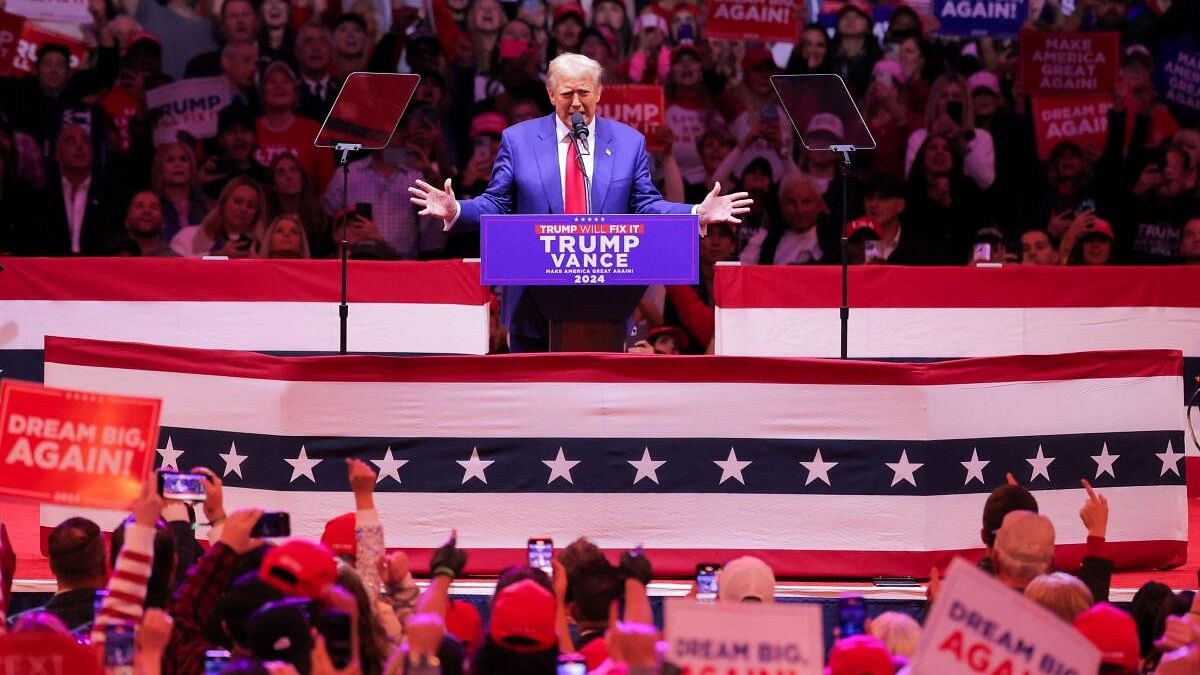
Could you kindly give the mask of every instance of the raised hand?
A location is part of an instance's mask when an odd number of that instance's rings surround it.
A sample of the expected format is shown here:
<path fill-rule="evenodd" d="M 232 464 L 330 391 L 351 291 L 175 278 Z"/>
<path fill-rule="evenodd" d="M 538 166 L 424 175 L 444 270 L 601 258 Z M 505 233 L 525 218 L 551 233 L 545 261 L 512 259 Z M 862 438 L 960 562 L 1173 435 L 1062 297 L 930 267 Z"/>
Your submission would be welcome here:
<path fill-rule="evenodd" d="M 373 495 L 377 479 L 377 474 L 367 463 L 357 459 L 347 458 L 348 479 L 356 500 L 356 507 L 359 511 L 375 509 Z"/>
<path fill-rule="evenodd" d="M 1079 512 L 1080 517 L 1087 531 L 1088 536 L 1105 537 L 1106 535 L 1109 512 L 1108 502 L 1104 495 L 1095 491 L 1087 479 L 1082 479 L 1081 483 L 1087 494 L 1087 499 Z"/>
<path fill-rule="evenodd" d="M 227 518 L 220 541 L 231 548 L 240 555 L 250 551 L 261 543 L 259 540 L 252 538 L 251 533 L 263 513 L 262 509 L 254 508 L 236 511 Z"/>
<path fill-rule="evenodd" d="M 467 552 L 457 547 L 457 532 L 453 531 L 449 539 L 433 553 L 430 564 L 432 576 L 446 575 L 452 578 L 460 577 L 467 561 Z"/>
<path fill-rule="evenodd" d="M 443 189 L 439 189 L 422 180 L 418 179 L 413 186 L 407 188 L 412 196 L 410 200 L 413 204 L 421 208 L 418 215 L 438 218 L 444 221 L 450 221 L 457 215 L 459 207 L 451 185 L 451 179 L 447 178 Z"/>
<path fill-rule="evenodd" d="M 205 498 L 203 509 L 209 523 L 215 524 L 225 519 L 226 515 L 223 504 L 223 481 L 215 472 L 205 467 L 197 467 L 192 470 L 192 473 L 204 475 L 206 479 L 204 484 Z"/>
<path fill-rule="evenodd" d="M 729 223 L 740 224 L 741 220 L 737 216 L 748 213 L 753 203 L 747 192 L 739 192 L 721 196 L 721 184 L 716 182 L 713 188 L 706 196 L 699 206 L 698 211 L 702 228 L 714 223 Z"/>

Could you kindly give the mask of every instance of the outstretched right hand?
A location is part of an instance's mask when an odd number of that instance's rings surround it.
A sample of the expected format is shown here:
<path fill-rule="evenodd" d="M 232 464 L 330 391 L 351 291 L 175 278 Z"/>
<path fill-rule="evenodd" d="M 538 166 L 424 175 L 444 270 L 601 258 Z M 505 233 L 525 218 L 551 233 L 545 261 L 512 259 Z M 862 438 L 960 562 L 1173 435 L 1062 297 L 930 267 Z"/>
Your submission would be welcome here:
<path fill-rule="evenodd" d="M 458 204 L 451 186 L 451 179 L 447 178 L 444 185 L 444 189 L 439 189 L 420 179 L 416 180 L 414 185 L 408 188 L 411 195 L 410 201 L 415 205 L 421 208 L 418 215 L 434 217 L 448 222 L 454 219 L 458 212 Z"/>

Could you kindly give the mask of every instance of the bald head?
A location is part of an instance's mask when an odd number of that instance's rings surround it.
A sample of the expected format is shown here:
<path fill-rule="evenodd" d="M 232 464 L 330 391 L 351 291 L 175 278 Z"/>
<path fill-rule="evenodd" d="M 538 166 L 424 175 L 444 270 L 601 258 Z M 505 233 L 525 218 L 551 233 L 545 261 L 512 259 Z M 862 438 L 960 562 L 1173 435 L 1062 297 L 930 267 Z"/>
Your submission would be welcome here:
<path fill-rule="evenodd" d="M 1006 515 L 996 536 L 993 552 L 997 578 L 1007 585 L 1023 589 L 1036 577 L 1050 570 L 1054 554 L 1055 530 L 1049 518 L 1031 511 L 1017 510 Z"/>

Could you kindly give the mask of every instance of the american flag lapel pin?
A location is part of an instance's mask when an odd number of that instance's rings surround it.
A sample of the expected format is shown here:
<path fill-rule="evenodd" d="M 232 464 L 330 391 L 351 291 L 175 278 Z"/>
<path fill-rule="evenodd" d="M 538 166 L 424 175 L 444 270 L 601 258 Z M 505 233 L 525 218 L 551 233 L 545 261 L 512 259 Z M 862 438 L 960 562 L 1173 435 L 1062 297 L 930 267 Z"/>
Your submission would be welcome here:
<path fill-rule="evenodd" d="M 606 148 L 605 151 L 605 155 L 608 156 L 612 156 L 612 152 L 611 148 Z"/>

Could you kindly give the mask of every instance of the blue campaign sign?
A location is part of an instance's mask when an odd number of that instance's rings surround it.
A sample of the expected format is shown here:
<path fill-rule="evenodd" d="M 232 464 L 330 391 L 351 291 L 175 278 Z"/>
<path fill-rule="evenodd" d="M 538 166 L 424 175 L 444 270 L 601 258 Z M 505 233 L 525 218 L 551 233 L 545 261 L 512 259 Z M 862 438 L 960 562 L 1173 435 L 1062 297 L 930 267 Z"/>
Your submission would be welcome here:
<path fill-rule="evenodd" d="M 481 218 L 481 283 L 491 285 L 617 285 L 696 284 L 699 276 L 699 250 L 698 217 L 693 215 L 486 215 Z"/>
<path fill-rule="evenodd" d="M 1200 111 L 1200 49 L 1193 45 L 1173 40 L 1163 40 L 1160 45 L 1155 78 L 1160 98 L 1168 104 L 1194 111 Z"/>
<path fill-rule="evenodd" d="M 1029 12 L 1029 0 L 934 0 L 933 5 L 934 14 L 940 24 L 937 32 L 941 35 L 971 37 L 998 36 L 1015 36 L 1027 19 Z"/>

